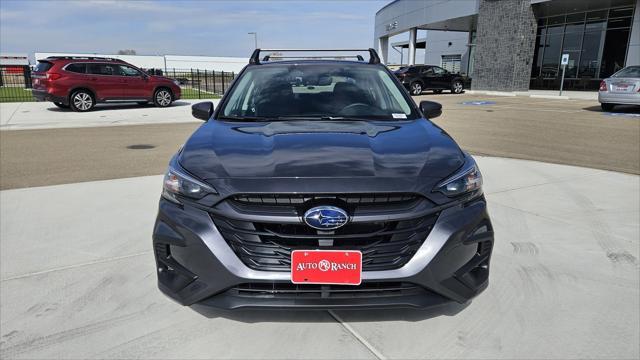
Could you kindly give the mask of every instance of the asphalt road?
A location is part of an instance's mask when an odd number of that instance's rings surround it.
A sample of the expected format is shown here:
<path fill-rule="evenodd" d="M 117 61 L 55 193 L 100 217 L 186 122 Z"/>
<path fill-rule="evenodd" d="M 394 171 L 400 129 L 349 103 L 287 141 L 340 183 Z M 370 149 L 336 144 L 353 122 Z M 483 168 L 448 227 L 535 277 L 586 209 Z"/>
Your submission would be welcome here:
<path fill-rule="evenodd" d="M 623 108 L 620 116 L 608 116 L 601 112 L 595 101 L 536 99 L 532 98 L 442 94 L 416 97 L 416 102 L 425 99 L 442 102 L 444 110 L 443 116 L 433 120 L 450 133 L 463 148 L 475 154 L 519 158 L 640 174 L 640 108 Z M 159 174 L 164 171 L 170 157 L 197 127 L 199 123 L 170 124 L 0 131 L 0 189 L 7 189 Z M 123 118 L 123 112 L 139 110 L 121 108 L 101 111 L 95 114 L 114 112 Z M 462 102 L 491 101 L 495 104 L 481 105 L 466 105 Z M 190 117 L 188 105 L 171 110 L 184 109 L 184 117 Z M 129 149 L 133 145 L 152 145 L 147 149 Z"/>

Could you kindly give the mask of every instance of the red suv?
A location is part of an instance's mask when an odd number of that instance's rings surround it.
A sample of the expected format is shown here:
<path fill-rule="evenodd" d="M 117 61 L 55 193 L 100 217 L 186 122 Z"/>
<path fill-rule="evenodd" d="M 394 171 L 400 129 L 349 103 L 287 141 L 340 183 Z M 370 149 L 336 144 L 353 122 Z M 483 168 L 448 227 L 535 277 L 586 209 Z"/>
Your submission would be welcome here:
<path fill-rule="evenodd" d="M 63 108 L 69 107 L 75 111 L 90 111 L 96 103 L 115 102 L 136 102 L 140 104 L 146 104 L 152 102 L 159 107 L 167 107 L 175 100 L 180 99 L 181 91 L 177 81 L 161 76 L 152 76 L 130 64 L 118 59 L 90 57 L 49 57 L 39 61 L 32 75 L 33 95 L 38 101 L 51 101 L 57 106 Z"/>

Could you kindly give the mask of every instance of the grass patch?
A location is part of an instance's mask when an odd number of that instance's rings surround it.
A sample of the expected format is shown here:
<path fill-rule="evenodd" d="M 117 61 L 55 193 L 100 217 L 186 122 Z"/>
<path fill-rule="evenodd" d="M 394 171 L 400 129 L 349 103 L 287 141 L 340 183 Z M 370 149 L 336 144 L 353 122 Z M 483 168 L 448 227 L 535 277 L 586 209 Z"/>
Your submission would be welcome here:
<path fill-rule="evenodd" d="M 2 86 L 0 89 L 0 102 L 30 102 L 35 101 L 31 93 L 31 89 L 26 89 L 19 87 L 8 87 Z"/>
<path fill-rule="evenodd" d="M 189 88 L 182 88 L 181 91 L 181 99 L 219 99 L 220 97 L 219 95 L 208 92 L 202 91 L 199 92 L 197 89 Z"/>

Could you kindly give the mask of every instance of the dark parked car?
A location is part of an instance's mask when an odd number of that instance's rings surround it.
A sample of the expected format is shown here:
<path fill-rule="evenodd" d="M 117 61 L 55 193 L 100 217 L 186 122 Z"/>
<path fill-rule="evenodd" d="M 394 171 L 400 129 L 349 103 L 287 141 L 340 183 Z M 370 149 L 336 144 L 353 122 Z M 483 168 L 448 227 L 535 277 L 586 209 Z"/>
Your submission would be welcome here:
<path fill-rule="evenodd" d="M 441 104 L 423 100 L 419 108 L 371 48 L 369 61 L 327 60 L 316 54 L 312 59 L 261 61 L 258 48 L 216 108 L 210 101 L 192 105 L 193 116 L 206 122 L 195 131 L 169 163 L 152 237 L 159 289 L 182 305 L 198 304 L 230 309 L 243 307 L 314 308 L 428 307 L 453 301 L 464 303 L 487 287 L 494 235 L 482 189 L 482 176 L 474 159 L 462 150 L 448 134 L 428 119 L 441 115 Z"/>
<path fill-rule="evenodd" d="M 464 78 L 458 74 L 454 74 L 440 67 L 432 65 L 417 65 L 413 66 L 403 67 L 394 72 L 405 88 L 413 95 L 420 95 L 425 90 L 432 90 L 436 93 L 440 93 L 444 90 L 449 90 L 453 93 L 458 94 L 462 93 L 464 89 Z"/>
<path fill-rule="evenodd" d="M 121 60 L 116 59 L 92 57 L 50 57 L 39 61 L 32 74 L 32 92 L 35 98 L 40 101 L 51 101 L 57 106 L 63 108 L 71 107 L 74 111 L 90 111 L 97 103 L 116 102 L 136 102 L 140 104 L 146 104 L 152 102 L 159 107 L 167 107 L 175 100 L 180 99 L 181 91 L 176 81 L 165 77 L 149 75 L 136 67 Z"/>

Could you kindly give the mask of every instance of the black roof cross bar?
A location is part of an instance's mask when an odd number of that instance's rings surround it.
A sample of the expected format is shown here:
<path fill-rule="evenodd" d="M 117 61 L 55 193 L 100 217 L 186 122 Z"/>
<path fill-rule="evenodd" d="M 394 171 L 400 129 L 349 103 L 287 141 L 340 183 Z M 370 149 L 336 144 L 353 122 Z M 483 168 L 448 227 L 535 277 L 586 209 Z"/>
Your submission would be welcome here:
<path fill-rule="evenodd" d="M 263 52 L 369 52 L 370 57 L 369 62 L 371 64 L 380 64 L 380 59 L 376 51 L 372 48 L 366 49 L 261 49 L 257 48 L 253 52 L 249 62 L 250 64 L 257 65 L 261 63 L 260 58 L 260 53 Z M 265 62 L 271 59 L 310 59 L 327 58 L 329 57 L 338 59 L 355 58 L 360 61 L 365 61 L 361 55 L 348 56 L 340 55 L 329 56 L 325 55 L 323 56 L 292 56 L 270 55 L 266 55 L 262 61 Z"/>

